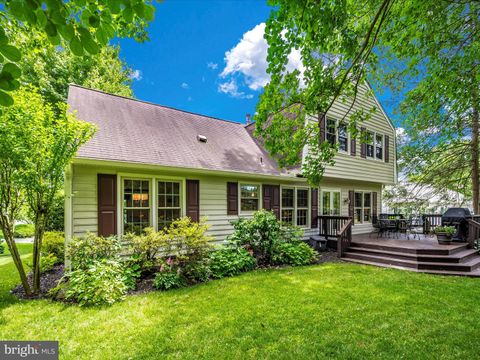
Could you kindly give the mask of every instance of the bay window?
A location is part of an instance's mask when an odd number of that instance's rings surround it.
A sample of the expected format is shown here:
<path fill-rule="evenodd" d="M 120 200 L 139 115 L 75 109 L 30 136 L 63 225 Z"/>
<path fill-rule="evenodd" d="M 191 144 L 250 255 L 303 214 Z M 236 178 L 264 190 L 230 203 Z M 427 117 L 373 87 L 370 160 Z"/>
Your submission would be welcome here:
<path fill-rule="evenodd" d="M 240 208 L 242 212 L 250 212 L 259 210 L 260 194 L 260 186 L 255 184 L 240 184 Z"/>

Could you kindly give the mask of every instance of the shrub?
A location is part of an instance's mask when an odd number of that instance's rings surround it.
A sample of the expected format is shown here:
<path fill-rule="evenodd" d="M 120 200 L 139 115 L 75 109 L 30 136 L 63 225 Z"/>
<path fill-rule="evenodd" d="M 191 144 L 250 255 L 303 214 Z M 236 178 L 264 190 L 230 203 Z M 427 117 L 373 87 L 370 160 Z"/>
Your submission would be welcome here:
<path fill-rule="evenodd" d="M 306 244 L 301 242 L 290 242 L 288 243 L 283 243 L 279 244 L 273 257 L 273 262 L 280 265 L 283 264 L 296 266 L 307 265 L 312 263 L 316 260 L 317 256 L 316 251 Z"/>
<path fill-rule="evenodd" d="M 35 233 L 35 226 L 32 224 L 19 224 L 15 226 L 14 234 L 14 238 L 26 238 L 33 237 Z"/>
<path fill-rule="evenodd" d="M 183 276 L 180 269 L 177 265 L 172 258 L 168 258 L 165 263 L 160 266 L 160 271 L 157 273 L 153 283 L 154 288 L 158 290 L 167 290 L 181 287 L 186 286 L 186 280 Z"/>
<path fill-rule="evenodd" d="M 184 277 L 191 282 L 196 282 L 203 281 L 208 278 L 208 270 L 207 266 L 210 252 L 212 248 L 210 242 L 213 238 L 205 234 L 209 227 L 203 218 L 199 223 L 192 221 L 189 217 L 184 217 L 173 222 L 168 228 L 164 230 L 165 240 L 164 252 L 174 259 L 175 263 Z"/>
<path fill-rule="evenodd" d="M 61 262 L 56 256 L 56 255 L 52 253 L 47 253 L 49 254 L 42 255 L 40 259 L 40 272 L 43 273 L 52 270 L 55 265 Z"/>
<path fill-rule="evenodd" d="M 110 237 L 106 238 L 97 236 L 91 233 L 87 233 L 84 238 L 74 238 L 69 243 L 67 247 L 66 255 L 71 261 L 72 267 L 75 269 L 81 269 L 86 267 L 97 261 L 105 259 L 112 259 L 119 256 L 121 245 L 116 237 Z"/>
<path fill-rule="evenodd" d="M 125 284 L 127 285 L 128 289 L 133 290 L 135 289 L 137 284 L 137 280 L 141 277 L 142 273 L 142 269 L 140 265 L 137 263 L 128 261 L 125 265 L 124 268 Z"/>
<path fill-rule="evenodd" d="M 123 299 L 128 290 L 125 277 L 125 272 L 121 263 L 117 260 L 100 259 L 86 264 L 85 268 L 74 270 L 68 274 L 68 286 L 64 297 L 68 300 L 73 300 L 77 302 L 82 306 L 87 305 L 97 305 L 112 304 Z"/>
<path fill-rule="evenodd" d="M 46 231 L 53 231 L 64 232 L 64 194 L 58 194 L 55 198 L 54 202 L 49 214 L 48 220 L 46 226 Z"/>
<path fill-rule="evenodd" d="M 157 257 L 162 249 L 166 247 L 166 236 L 163 231 L 157 232 L 151 227 L 145 229 L 144 234 L 136 235 L 131 233 L 126 235 L 124 238 L 130 245 L 132 253 L 132 258 L 142 269 L 142 271 L 150 271 L 155 265 L 157 261 Z"/>
<path fill-rule="evenodd" d="M 63 232 L 45 232 L 44 237 L 42 243 L 41 253 L 42 257 L 52 254 L 57 258 L 57 263 L 63 263 L 65 255 L 65 240 Z"/>
<path fill-rule="evenodd" d="M 254 268 L 256 264 L 255 258 L 244 248 L 224 247 L 216 251 L 213 251 L 210 255 L 210 268 L 212 275 L 212 277 L 219 278 L 236 275 L 242 272 L 250 270 Z"/>
<path fill-rule="evenodd" d="M 261 210 L 254 213 L 253 218 L 250 219 L 242 218 L 233 222 L 234 232 L 228 239 L 233 245 L 242 246 L 253 251 L 253 254 L 260 265 L 269 265 L 273 263 L 273 256 L 279 244 L 286 242 L 298 241 L 302 235 L 303 231 L 300 228 L 291 226 L 282 226 L 272 211 Z"/>
<path fill-rule="evenodd" d="M 0 256 L 2 253 L 3 255 L 5 251 L 5 247 L 3 243 L 4 241 L 4 240 L 0 238 Z"/>

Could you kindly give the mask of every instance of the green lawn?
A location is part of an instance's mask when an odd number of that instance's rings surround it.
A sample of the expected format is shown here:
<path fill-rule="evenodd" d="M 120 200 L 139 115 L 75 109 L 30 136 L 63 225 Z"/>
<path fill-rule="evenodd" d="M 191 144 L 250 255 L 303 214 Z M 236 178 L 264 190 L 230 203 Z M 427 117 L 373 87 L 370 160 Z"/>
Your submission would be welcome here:
<path fill-rule="evenodd" d="M 9 288 L 17 281 L 12 262 L 0 266 L 0 339 L 60 340 L 61 359 L 157 359 L 161 358 L 246 359 L 306 359 L 332 357 L 348 359 L 381 358 L 430 358 L 473 359 L 480 353 L 480 343 L 477 338 L 480 328 L 480 280 L 449 277 L 438 277 L 408 272 L 348 264 L 328 264 L 301 268 L 259 271 L 190 288 L 128 297 L 126 301 L 107 308 L 82 308 L 44 301 L 18 301 L 8 294 Z M 29 248 L 22 244 L 22 252 Z"/>

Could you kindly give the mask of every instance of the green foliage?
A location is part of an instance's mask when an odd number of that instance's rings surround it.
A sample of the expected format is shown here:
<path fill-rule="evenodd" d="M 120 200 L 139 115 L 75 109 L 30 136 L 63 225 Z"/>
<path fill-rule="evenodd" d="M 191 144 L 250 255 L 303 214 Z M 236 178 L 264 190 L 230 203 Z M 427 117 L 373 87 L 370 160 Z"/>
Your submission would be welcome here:
<path fill-rule="evenodd" d="M 5 250 L 4 240 L 0 238 L 0 255 L 4 254 Z"/>
<path fill-rule="evenodd" d="M 277 246 L 276 251 L 273 257 L 273 262 L 280 265 L 284 265 L 282 264 L 297 266 L 306 265 L 314 263 L 318 256 L 315 250 L 306 244 L 302 242 L 292 242 L 288 243 L 282 243 Z"/>
<path fill-rule="evenodd" d="M 132 256 L 141 267 L 143 271 L 150 271 L 157 261 L 157 257 L 162 249 L 167 246 L 167 237 L 164 231 L 156 232 L 153 227 L 150 227 L 145 229 L 141 235 L 138 235 L 131 233 L 124 236 L 124 240 L 129 243 L 132 254 Z"/>
<path fill-rule="evenodd" d="M 52 207 L 49 214 L 48 219 L 46 222 L 46 231 L 63 232 L 64 230 L 64 198 L 63 194 L 61 195 L 57 194 L 52 204 Z"/>
<path fill-rule="evenodd" d="M 233 234 L 227 238 L 229 241 L 237 246 L 242 246 L 247 248 L 247 250 L 252 250 L 255 257 L 260 265 L 268 265 L 272 264 L 274 252 L 278 245 L 283 242 L 290 241 L 297 241 L 302 235 L 302 229 L 290 227 L 282 227 L 280 222 L 276 218 L 273 212 L 262 210 L 254 213 L 252 219 L 241 218 L 233 222 L 234 230 Z"/>
<path fill-rule="evenodd" d="M 434 232 L 435 230 L 435 234 L 445 234 L 450 237 L 454 235 L 456 231 L 456 228 L 452 226 L 437 226 L 439 227 L 435 227 Z"/>
<path fill-rule="evenodd" d="M 58 259 L 58 263 L 63 263 L 65 255 L 65 240 L 63 232 L 45 232 L 44 237 L 42 242 L 42 246 L 41 250 L 42 256 L 47 256 L 48 254 L 52 254 Z"/>
<path fill-rule="evenodd" d="M 86 54 L 97 55 L 103 46 L 107 45 L 109 40 L 115 37 L 132 37 L 139 42 L 147 39 L 146 26 L 154 17 L 155 8 L 150 1 L 125 0 L 121 1 L 106 1 L 94 2 L 53 0 L 42 2 L 7 1 L 3 0 L 0 4 L 2 4 L 2 19 L 3 23 L 0 29 L 0 62 L 3 66 L 0 75 L 0 105 L 9 106 L 13 105 L 13 99 L 8 92 L 18 89 L 21 70 L 14 64 L 21 60 L 22 54 L 18 47 L 14 46 L 2 27 L 9 27 L 13 24 L 21 24 L 30 30 L 37 30 L 44 34 L 50 43 L 55 46 L 61 45 L 75 55 L 80 57 Z"/>
<path fill-rule="evenodd" d="M 166 290 L 183 287 L 187 285 L 186 280 L 182 274 L 181 270 L 175 263 L 172 258 L 168 258 L 165 263 L 161 265 L 160 270 L 156 275 L 153 284 L 154 288 L 158 290 Z"/>
<path fill-rule="evenodd" d="M 40 265 L 40 272 L 43 273 L 47 272 L 53 269 L 54 266 L 59 263 L 59 260 L 55 254 L 51 253 L 47 253 L 47 254 L 42 256 L 41 258 Z"/>
<path fill-rule="evenodd" d="M 35 232 L 35 228 L 33 224 L 19 224 L 15 226 L 14 235 L 15 238 L 28 238 L 33 237 Z"/>
<path fill-rule="evenodd" d="M 142 274 L 142 270 L 141 266 L 137 263 L 133 262 L 128 262 L 124 264 L 124 280 L 126 285 L 129 290 L 134 290 L 136 287 L 137 280 L 141 278 Z"/>
<path fill-rule="evenodd" d="M 117 258 L 120 255 L 121 245 L 116 237 L 110 237 L 106 238 L 92 234 L 94 233 L 87 233 L 83 238 L 73 238 L 68 244 L 66 251 L 66 256 L 71 262 L 73 269 L 85 269 L 93 263 L 105 260 Z"/>
<path fill-rule="evenodd" d="M 68 287 L 65 294 L 66 299 L 78 302 L 81 306 L 90 305 L 109 305 L 121 300 L 123 300 L 128 290 L 128 287 L 123 266 L 118 260 L 112 260 L 102 259 L 88 262 L 84 268 L 79 268 L 68 273 Z"/>
<path fill-rule="evenodd" d="M 240 248 L 230 247 L 223 247 L 218 250 L 211 253 L 210 256 L 209 266 L 211 271 L 211 276 L 215 278 L 220 278 L 237 275 L 243 272 L 254 269 L 256 265 L 256 260 L 247 250 L 241 247 Z"/>

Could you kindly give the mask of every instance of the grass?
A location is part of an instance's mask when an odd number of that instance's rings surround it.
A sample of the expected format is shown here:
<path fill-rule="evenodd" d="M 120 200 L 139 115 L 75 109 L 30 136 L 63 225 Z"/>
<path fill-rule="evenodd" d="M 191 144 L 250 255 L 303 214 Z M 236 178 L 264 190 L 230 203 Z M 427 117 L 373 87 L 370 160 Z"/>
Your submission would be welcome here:
<path fill-rule="evenodd" d="M 333 357 L 342 359 L 387 358 L 463 359 L 476 358 L 480 352 L 480 342 L 476 341 L 480 325 L 480 280 L 464 278 L 444 277 L 342 263 L 274 270 L 262 270 L 185 289 L 130 296 L 124 302 L 102 308 L 81 308 L 43 300 L 33 301 L 18 301 L 8 294 L 8 290 L 18 281 L 12 263 L 0 265 L 0 339 L 15 339 L 60 340 L 61 359 L 156 359 L 160 358 L 231 359 L 304 359 Z M 29 249 L 22 243 L 22 252 Z"/>
<path fill-rule="evenodd" d="M 15 225 L 14 236 L 14 238 L 24 238 L 33 237 L 34 235 L 35 226 L 32 224 L 17 224 L 19 225 Z M 0 229 L 0 238 L 4 238 L 3 233 Z"/>

